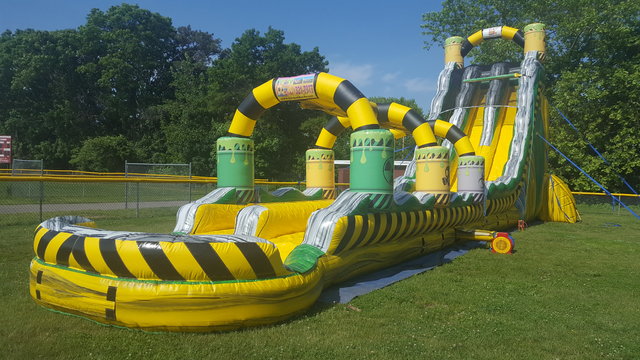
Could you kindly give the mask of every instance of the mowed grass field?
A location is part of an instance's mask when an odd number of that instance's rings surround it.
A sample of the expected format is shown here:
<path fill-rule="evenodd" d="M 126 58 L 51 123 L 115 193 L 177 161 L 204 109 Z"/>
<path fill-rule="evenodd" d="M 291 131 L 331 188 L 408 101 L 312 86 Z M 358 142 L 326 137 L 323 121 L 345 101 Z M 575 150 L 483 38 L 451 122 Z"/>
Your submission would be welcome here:
<path fill-rule="evenodd" d="M 0 358 L 15 359 L 201 359 L 599 359 L 639 359 L 640 353 L 640 221 L 627 213 L 613 213 L 607 206 L 582 206 L 583 222 L 578 224 L 549 223 L 534 225 L 522 232 L 514 232 L 517 252 L 511 255 L 497 255 L 485 249 L 476 249 L 448 264 L 355 299 L 349 304 L 318 304 L 304 315 L 277 325 L 223 333 L 150 333 L 101 325 L 84 319 L 52 312 L 34 304 L 28 293 L 28 265 L 33 256 L 32 235 L 35 224 L 21 224 L 0 228 Z M 161 232 L 172 231 L 175 215 L 158 211 L 153 218 L 135 219 L 99 218 L 98 226 L 103 228 Z"/>

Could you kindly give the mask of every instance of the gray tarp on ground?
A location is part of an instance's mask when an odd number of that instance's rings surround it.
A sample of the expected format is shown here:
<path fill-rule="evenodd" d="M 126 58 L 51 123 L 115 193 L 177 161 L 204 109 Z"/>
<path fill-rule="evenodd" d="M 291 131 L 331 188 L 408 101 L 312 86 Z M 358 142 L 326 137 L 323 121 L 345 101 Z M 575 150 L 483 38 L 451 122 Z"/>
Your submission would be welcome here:
<path fill-rule="evenodd" d="M 371 273 L 365 274 L 325 289 L 319 298 L 319 302 L 332 303 L 348 303 L 354 298 L 382 288 L 404 279 L 450 262 L 457 257 L 466 254 L 469 250 L 486 246 L 484 242 L 469 241 L 465 243 L 453 246 L 411 260 L 400 264 Z"/>

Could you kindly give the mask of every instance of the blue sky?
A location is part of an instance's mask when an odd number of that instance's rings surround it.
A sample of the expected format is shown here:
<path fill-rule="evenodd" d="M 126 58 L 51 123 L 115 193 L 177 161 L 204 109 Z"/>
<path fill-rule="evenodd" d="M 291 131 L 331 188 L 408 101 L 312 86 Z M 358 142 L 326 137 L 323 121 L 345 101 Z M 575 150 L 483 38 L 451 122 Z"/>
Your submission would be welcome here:
<path fill-rule="evenodd" d="M 348 79 L 367 96 L 387 96 L 413 98 L 426 111 L 436 88 L 437 75 L 443 66 L 443 50 L 436 46 L 428 52 L 423 48 L 426 38 L 421 32 L 422 14 L 431 11 L 438 11 L 441 7 L 439 1 L 403 1 L 396 3 L 388 1 L 343 1 L 327 0 L 323 1 L 287 0 L 265 1 L 248 0 L 240 1 L 215 1 L 140 0 L 127 2 L 172 18 L 174 26 L 190 25 L 195 29 L 210 32 L 222 40 L 222 46 L 227 47 L 246 30 L 253 28 L 263 32 L 270 26 L 285 32 L 286 41 L 300 44 L 305 51 L 317 46 L 328 61 L 331 73 Z M 87 15 L 92 8 L 105 10 L 124 1 L 96 0 L 2 0 L 0 4 L 0 31 L 31 28 L 42 30 L 53 30 L 75 28 L 85 23 Z"/>

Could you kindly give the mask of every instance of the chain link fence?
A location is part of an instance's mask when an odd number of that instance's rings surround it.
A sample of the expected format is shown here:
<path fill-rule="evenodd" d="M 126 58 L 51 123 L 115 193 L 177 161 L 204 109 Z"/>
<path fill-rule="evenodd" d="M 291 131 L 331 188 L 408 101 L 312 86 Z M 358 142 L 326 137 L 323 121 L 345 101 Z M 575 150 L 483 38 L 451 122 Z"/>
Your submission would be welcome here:
<path fill-rule="evenodd" d="M 640 214 L 640 196 L 631 194 L 612 194 L 617 200 L 603 193 L 574 192 L 574 196 L 579 211 L 581 207 L 588 206 L 590 212 L 604 213 L 609 214 L 622 214 L 627 215 L 628 211 L 619 203 L 621 202 L 627 206 L 637 214 Z"/>
<path fill-rule="evenodd" d="M 67 172 L 44 170 L 43 176 L 20 174 L 16 176 L 6 176 L 11 174 L 10 170 L 0 174 L 0 225 L 14 225 L 18 224 L 33 225 L 51 217 L 65 215 L 81 215 L 92 219 L 132 217 L 152 217 L 158 215 L 174 216 L 180 206 L 203 197 L 216 187 L 215 178 L 193 177 L 170 177 L 124 178 L 123 174 Z M 584 193 L 574 193 L 579 210 L 582 205 L 589 206 L 590 211 L 625 214 L 627 210 L 611 197 L 598 193 Z M 304 182 L 270 182 L 263 180 L 256 180 L 256 187 L 268 192 L 284 187 L 292 187 L 302 191 L 306 188 Z M 640 196 L 625 194 L 614 194 L 616 198 L 640 215 Z M 348 184 L 337 184 L 338 193 L 346 188 Z"/>
<path fill-rule="evenodd" d="M 139 181 L 119 182 L 109 181 L 64 179 L 67 181 L 36 181 L 23 179 L 0 181 L 0 225 L 36 224 L 50 217 L 65 215 L 80 215 L 91 218 L 118 217 L 147 217 L 162 214 L 175 214 L 180 206 L 203 196 L 215 188 L 215 183 L 193 182 L 153 182 Z"/>
<path fill-rule="evenodd" d="M 168 216 L 176 214 L 179 207 L 202 197 L 212 191 L 216 186 L 216 178 L 170 176 L 158 177 L 124 177 L 122 173 L 80 173 L 44 170 L 43 176 L 10 176 L 10 171 L 0 174 L 0 225 L 34 225 L 52 217 L 66 215 L 79 215 L 93 219 L 136 217 L 152 217 L 158 215 Z M 256 180 L 256 187 L 268 192 L 284 187 L 292 187 L 301 191 L 305 189 L 305 182 L 270 182 L 263 180 Z M 347 187 L 342 184 L 339 190 Z"/>

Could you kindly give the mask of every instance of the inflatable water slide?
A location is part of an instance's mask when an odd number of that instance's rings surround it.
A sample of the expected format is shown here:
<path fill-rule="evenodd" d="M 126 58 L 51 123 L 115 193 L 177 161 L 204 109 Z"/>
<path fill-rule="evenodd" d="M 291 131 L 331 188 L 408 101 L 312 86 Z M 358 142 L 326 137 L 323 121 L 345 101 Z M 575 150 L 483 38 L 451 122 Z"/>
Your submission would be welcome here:
<path fill-rule="evenodd" d="M 550 177 L 546 171 L 546 148 L 535 134 L 547 134 L 547 104 L 542 92 L 544 29 L 542 24 L 531 24 L 522 31 L 507 26 L 482 30 L 465 39 L 457 36 L 446 40 L 446 66 L 439 76 L 437 93 L 432 102 L 429 119 L 422 118 L 416 111 L 400 104 L 372 104 L 350 81 L 325 73 L 277 78 L 256 87 L 237 108 L 226 136 L 217 140 L 218 187 L 206 196 L 179 209 L 175 230 L 170 234 L 99 230 L 90 219 L 72 216 L 52 218 L 36 227 L 34 243 L 35 256 L 30 266 L 30 293 L 39 305 L 110 324 L 150 330 L 181 331 L 213 331 L 268 324 L 287 319 L 310 308 L 327 286 L 440 249 L 457 241 L 478 240 L 491 241 L 496 252 L 509 252 L 513 242 L 496 231 L 512 228 L 519 220 L 554 219 L 557 215 L 558 191 L 567 195 L 558 178 L 553 181 L 554 191 L 549 190 Z M 323 128 L 314 147 L 306 152 L 307 189 L 282 188 L 269 193 L 254 186 L 254 145 L 251 136 L 262 113 L 284 101 L 295 101 L 305 108 L 319 109 L 335 116 Z M 473 46 L 492 38 L 512 40 L 524 48 L 524 60 L 519 64 L 500 63 L 489 66 L 464 66 L 463 58 Z M 346 128 L 351 128 L 350 188 L 336 196 L 332 145 Z M 417 145 L 414 159 L 403 176 L 393 180 L 394 137 L 413 136 Z"/>

